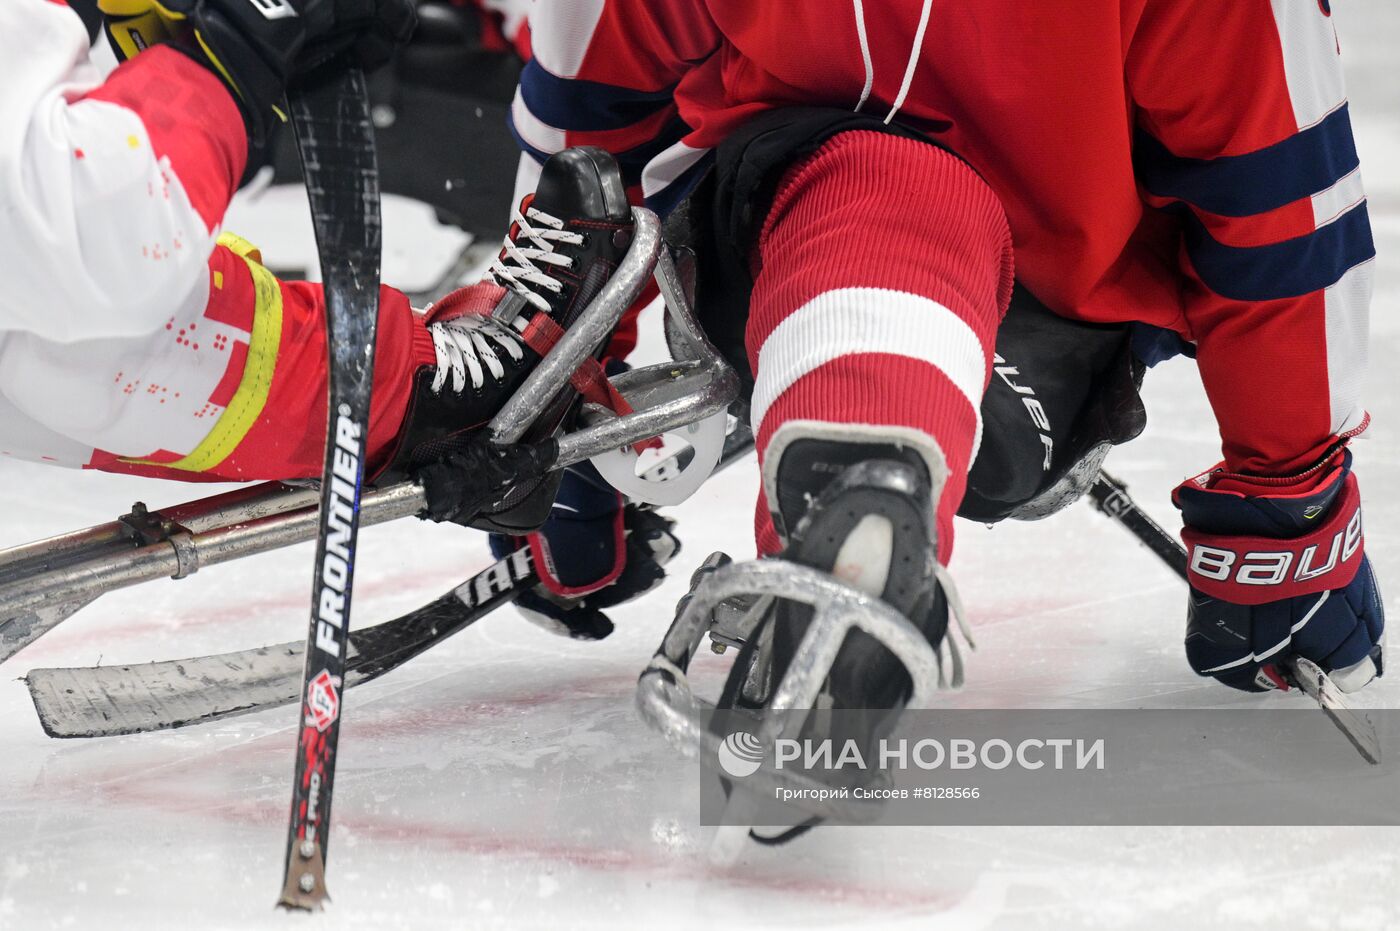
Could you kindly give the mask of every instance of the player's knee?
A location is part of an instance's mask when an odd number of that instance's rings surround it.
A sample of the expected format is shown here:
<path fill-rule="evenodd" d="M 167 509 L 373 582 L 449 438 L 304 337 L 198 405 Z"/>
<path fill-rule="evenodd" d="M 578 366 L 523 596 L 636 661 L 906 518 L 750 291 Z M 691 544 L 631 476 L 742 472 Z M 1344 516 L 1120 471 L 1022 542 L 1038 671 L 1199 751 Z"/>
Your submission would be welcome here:
<path fill-rule="evenodd" d="M 783 174 L 759 240 L 762 291 L 765 281 L 797 296 L 854 284 L 921 295 L 948 308 L 977 333 L 990 338 L 1009 303 L 1014 274 L 1011 235 L 1002 204 L 990 187 L 965 161 L 930 142 L 866 130 L 839 133 Z"/>

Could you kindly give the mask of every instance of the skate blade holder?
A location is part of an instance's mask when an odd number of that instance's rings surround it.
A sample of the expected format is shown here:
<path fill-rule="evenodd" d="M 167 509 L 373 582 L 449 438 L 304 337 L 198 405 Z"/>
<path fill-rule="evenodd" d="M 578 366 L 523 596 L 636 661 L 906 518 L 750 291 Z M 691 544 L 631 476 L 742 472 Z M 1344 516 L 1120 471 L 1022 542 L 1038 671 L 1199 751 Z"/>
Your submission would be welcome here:
<path fill-rule="evenodd" d="M 826 573 L 775 558 L 715 567 L 682 602 L 661 646 L 639 678 L 635 702 L 644 721 L 687 758 L 699 758 L 706 767 L 716 767 L 726 735 L 713 733 L 705 724 L 716 706 L 694 695 L 687 677 L 688 666 L 711 628 L 716 610 L 726 603 L 755 598 L 753 611 L 730 632 L 737 639 L 748 639 L 770 599 L 780 598 L 812 606 L 814 616 L 766 710 L 754 719 L 751 734 L 757 738 L 765 763 L 751 776 L 731 782 L 735 789 L 770 797 L 775 788 L 830 789 L 834 786 L 794 771 L 772 767 L 773 747 L 779 738 L 798 738 L 810 710 L 817 708 L 819 694 L 848 631 L 858 628 L 878 640 L 905 666 L 914 688 L 905 709 L 927 709 L 939 687 L 939 660 L 925 637 L 910 621 L 880 599 L 845 584 Z M 819 795 L 801 801 L 803 811 L 830 820 L 858 823 L 874 819 L 882 808 L 882 801 L 823 798 Z"/>
<path fill-rule="evenodd" d="M 706 338 L 696 318 L 670 253 L 661 237 L 659 220 L 650 210 L 633 207 L 634 235 L 627 253 L 606 285 L 492 420 L 488 429 L 494 443 L 518 442 L 553 397 L 569 386 L 573 374 L 609 339 L 618 322 L 653 277 L 658 285 L 672 331 L 681 333 L 685 358 L 628 372 L 609 380 L 634 410 L 622 416 L 590 404 L 584 412 L 583 427 L 560 435 L 556 468 L 590 459 L 609 482 L 633 499 L 653 504 L 677 504 L 694 492 L 712 472 L 722 452 L 727 423 L 727 408 L 739 393 L 738 378 Z M 668 434 L 691 446 L 694 452 L 678 470 L 646 469 L 648 462 L 631 448 L 635 444 Z"/>
<path fill-rule="evenodd" d="M 755 628 L 772 601 L 771 597 L 755 596 L 747 593 L 718 602 L 711 611 L 708 630 L 711 651 L 722 656 L 729 648 L 742 649 L 753 634 Z M 678 602 L 676 612 L 678 616 L 692 600 L 694 592 L 706 578 L 716 570 L 733 562 L 730 556 L 722 551 L 716 551 L 706 558 L 691 575 L 688 592 Z"/>

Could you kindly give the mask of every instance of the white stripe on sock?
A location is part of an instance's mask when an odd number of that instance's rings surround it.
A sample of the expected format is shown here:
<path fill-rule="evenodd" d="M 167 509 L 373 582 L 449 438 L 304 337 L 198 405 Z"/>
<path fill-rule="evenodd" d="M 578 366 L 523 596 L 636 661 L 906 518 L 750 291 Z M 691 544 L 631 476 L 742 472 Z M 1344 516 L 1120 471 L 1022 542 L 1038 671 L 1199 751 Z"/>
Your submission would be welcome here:
<path fill-rule="evenodd" d="M 756 435 L 770 406 L 801 377 L 840 357 L 864 353 L 886 353 L 923 361 L 942 371 L 967 399 L 977 416 L 977 440 L 981 433 L 980 403 L 987 375 L 987 351 L 971 327 L 953 311 L 928 298 L 894 290 L 862 287 L 826 291 L 793 312 L 774 329 L 759 351 L 758 368 L 752 402 L 751 421 Z"/>

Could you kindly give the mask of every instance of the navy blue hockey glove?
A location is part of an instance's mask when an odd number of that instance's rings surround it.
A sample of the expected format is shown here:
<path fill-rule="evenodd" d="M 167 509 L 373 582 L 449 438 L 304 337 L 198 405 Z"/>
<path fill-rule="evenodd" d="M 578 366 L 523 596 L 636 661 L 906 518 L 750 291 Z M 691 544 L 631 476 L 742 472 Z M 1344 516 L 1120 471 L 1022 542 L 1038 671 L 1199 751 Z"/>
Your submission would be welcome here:
<path fill-rule="evenodd" d="M 1234 688 L 1254 692 L 1287 687 L 1286 660 L 1296 655 L 1315 661 L 1346 692 L 1358 690 L 1383 672 L 1381 640 L 1384 624 L 1383 605 L 1371 565 L 1364 552 L 1360 498 L 1349 451 L 1341 450 L 1301 476 L 1272 479 L 1226 473 L 1220 466 L 1183 483 L 1172 496 L 1183 516 L 1191 590 L 1185 646 L 1188 660 L 1197 674 L 1213 677 Z"/>
<path fill-rule="evenodd" d="M 664 580 L 666 563 L 680 551 L 680 543 L 674 532 L 674 522 L 649 509 L 628 503 L 587 463 L 566 470 L 549 520 L 538 530 L 523 538 L 492 534 L 490 547 L 498 559 L 528 542 L 541 583 L 517 597 L 515 605 L 526 618 L 548 630 L 577 639 L 598 640 L 610 635 L 614 624 L 602 609 L 622 604 L 656 587 Z"/>

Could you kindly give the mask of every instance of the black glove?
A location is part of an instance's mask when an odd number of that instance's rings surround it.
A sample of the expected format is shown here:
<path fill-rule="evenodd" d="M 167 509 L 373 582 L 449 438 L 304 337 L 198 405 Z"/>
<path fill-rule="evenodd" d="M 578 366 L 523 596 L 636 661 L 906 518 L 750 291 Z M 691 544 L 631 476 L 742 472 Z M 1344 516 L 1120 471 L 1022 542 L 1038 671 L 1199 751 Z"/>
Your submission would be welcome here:
<path fill-rule="evenodd" d="M 557 444 L 551 439 L 535 445 L 523 444 L 496 445 L 482 435 L 452 444 L 437 461 L 411 469 L 411 477 L 423 486 L 427 506 L 419 516 L 437 522 L 450 522 L 469 525 L 515 486 L 539 477 L 551 467 L 557 454 Z"/>
<path fill-rule="evenodd" d="M 289 81 L 344 53 L 367 71 L 387 62 L 396 47 L 407 41 L 417 21 L 413 0 L 99 0 L 109 41 L 119 59 L 130 59 L 154 44 L 168 43 L 207 66 L 230 87 L 246 121 L 252 151 L 261 150 L 267 143 L 274 119 L 286 118 L 279 107 Z"/>

